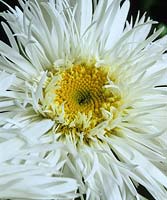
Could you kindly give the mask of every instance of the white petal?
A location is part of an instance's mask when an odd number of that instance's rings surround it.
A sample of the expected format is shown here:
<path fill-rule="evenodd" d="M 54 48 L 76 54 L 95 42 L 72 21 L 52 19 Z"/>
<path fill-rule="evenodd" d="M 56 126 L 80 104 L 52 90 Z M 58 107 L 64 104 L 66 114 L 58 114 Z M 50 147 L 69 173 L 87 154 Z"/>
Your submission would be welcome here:
<path fill-rule="evenodd" d="M 27 126 L 26 129 L 22 131 L 22 134 L 26 137 L 28 142 L 36 143 L 38 141 L 39 137 L 46 133 L 51 129 L 54 124 L 54 122 L 48 119 L 43 119 L 43 120 L 35 122 L 30 124 L 28 128 Z"/>
<path fill-rule="evenodd" d="M 14 139 L 11 139 L 7 141 L 0 143 L 0 162 L 8 160 L 14 157 L 24 145 L 26 143 L 22 140 L 17 138 L 12 138 Z"/>

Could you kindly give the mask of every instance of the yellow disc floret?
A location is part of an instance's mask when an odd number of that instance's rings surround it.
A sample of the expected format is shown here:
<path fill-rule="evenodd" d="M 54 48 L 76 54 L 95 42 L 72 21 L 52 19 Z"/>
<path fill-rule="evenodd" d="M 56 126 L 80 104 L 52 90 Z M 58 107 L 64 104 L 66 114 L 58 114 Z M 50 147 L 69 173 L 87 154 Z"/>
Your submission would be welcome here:
<path fill-rule="evenodd" d="M 91 112 L 92 112 L 92 116 L 95 118 L 100 116 L 100 109 L 102 105 L 102 104 L 105 100 L 105 96 L 103 94 L 103 86 L 105 85 L 106 79 L 106 74 L 94 67 L 76 66 L 74 67 L 69 69 L 62 73 L 62 77 L 60 81 L 58 82 L 59 88 L 55 90 L 55 102 L 58 106 L 64 103 L 64 108 L 67 119 L 68 118 L 73 121 L 78 112 L 79 113 L 83 113 L 87 115 Z"/>
<path fill-rule="evenodd" d="M 93 65 L 79 64 L 68 68 L 58 68 L 47 78 L 45 86 L 43 92 L 44 98 L 41 104 L 42 104 L 45 115 L 46 116 L 56 121 L 56 124 L 58 124 L 58 130 L 65 135 L 66 134 L 71 133 L 75 135 L 82 133 L 88 135 L 90 130 L 91 130 L 106 119 L 107 113 L 113 112 L 114 112 L 114 108 L 118 106 L 120 101 L 120 97 L 114 95 L 110 87 L 106 87 L 108 84 L 108 72 L 107 68 L 102 67 L 98 68 Z M 102 112 L 105 110 L 107 112 Z M 114 114 L 112 113 L 112 118 Z M 110 116 L 111 119 L 111 113 Z"/>

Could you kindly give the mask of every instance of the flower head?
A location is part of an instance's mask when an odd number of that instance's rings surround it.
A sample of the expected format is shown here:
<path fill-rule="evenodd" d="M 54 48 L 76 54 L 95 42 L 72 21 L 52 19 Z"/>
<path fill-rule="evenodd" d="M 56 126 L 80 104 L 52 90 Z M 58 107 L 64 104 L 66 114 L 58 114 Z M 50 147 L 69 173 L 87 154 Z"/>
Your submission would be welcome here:
<path fill-rule="evenodd" d="M 5 180 L 4 184 L 0 186 L 0 197 L 5 198 L 54 199 L 71 199 L 78 196 L 82 199 L 93 200 L 108 200 L 145 199 L 137 191 L 138 184 L 143 185 L 156 200 L 164 200 L 167 195 L 167 177 L 161 168 L 161 164 L 166 166 L 166 158 L 163 140 L 166 129 L 165 123 L 167 118 L 166 105 L 166 91 L 159 86 L 160 81 L 166 71 L 166 58 L 165 51 L 167 47 L 167 37 L 154 41 L 162 31 L 156 30 L 152 35 L 148 36 L 154 22 L 144 16 L 140 20 L 137 16 L 136 22 L 126 22 L 129 6 L 129 1 L 107 0 L 99 0 L 99 2 L 88 0 L 70 1 L 72 0 L 44 1 L 30 0 L 28 1 L 20 1 L 20 7 L 12 8 L 8 6 L 9 11 L 1 15 L 7 20 L 8 25 L 2 23 L 10 42 L 10 46 L 0 41 L 0 90 L 0 110 L 1 114 L 0 131 L 0 154 L 2 155 L 0 171 L 0 180 Z M 4 152 L 6 145 L 10 145 L 10 149 Z M 5 167 L 7 172 L 2 178 Z M 30 189 L 25 194 L 26 186 Z"/>

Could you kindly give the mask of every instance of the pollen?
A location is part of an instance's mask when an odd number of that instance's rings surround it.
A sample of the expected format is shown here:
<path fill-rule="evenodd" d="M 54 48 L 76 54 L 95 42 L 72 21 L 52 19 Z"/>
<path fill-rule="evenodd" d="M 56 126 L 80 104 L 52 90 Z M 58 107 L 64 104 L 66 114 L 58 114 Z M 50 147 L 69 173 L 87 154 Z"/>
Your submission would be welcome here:
<path fill-rule="evenodd" d="M 77 134 L 84 133 L 86 139 L 90 131 L 107 118 L 109 112 L 110 118 L 114 116 L 115 107 L 119 107 L 120 101 L 119 95 L 115 95 L 112 91 L 110 87 L 106 87 L 109 83 L 109 75 L 108 68 L 100 67 L 96 67 L 95 65 L 79 64 L 71 67 L 60 69 L 62 68 L 57 68 L 54 72 L 49 74 L 48 78 L 46 81 L 43 93 L 44 98 L 42 102 L 44 112 L 45 116 L 55 120 L 58 125 L 58 131 L 64 134 L 73 134 L 76 136 Z"/>
<path fill-rule="evenodd" d="M 78 112 L 79 113 L 84 113 L 82 114 L 88 115 L 91 111 L 93 118 L 97 118 L 100 117 L 101 113 L 100 109 L 102 105 L 105 100 L 105 97 L 103 93 L 103 86 L 105 85 L 106 79 L 106 74 L 102 71 L 94 67 L 82 66 L 76 66 L 74 67 L 69 69 L 62 73 L 62 77 L 60 81 L 58 82 L 59 88 L 54 91 L 55 93 L 55 103 L 58 105 L 62 105 L 64 102 L 64 109 L 66 117 L 71 120 L 75 120 L 74 119 Z"/>

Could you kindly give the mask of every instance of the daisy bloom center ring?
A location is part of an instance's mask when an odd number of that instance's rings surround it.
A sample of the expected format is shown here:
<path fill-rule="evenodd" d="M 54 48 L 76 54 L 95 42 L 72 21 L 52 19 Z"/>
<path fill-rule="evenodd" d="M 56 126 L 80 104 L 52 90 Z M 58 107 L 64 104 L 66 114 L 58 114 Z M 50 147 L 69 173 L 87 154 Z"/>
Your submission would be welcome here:
<path fill-rule="evenodd" d="M 93 64 L 80 63 L 82 64 L 75 64 L 71 67 L 57 68 L 52 73 L 48 73 L 47 80 L 43 88 L 43 93 L 44 99 L 39 103 L 41 103 L 44 115 L 45 116 L 54 120 L 55 120 L 58 125 L 58 130 L 62 132 L 60 138 L 63 138 L 67 133 L 67 135 L 72 133 L 74 137 L 78 143 L 81 138 L 81 134 L 85 143 L 89 144 L 91 141 L 91 133 L 96 127 L 109 119 L 113 119 L 116 115 L 119 108 L 122 102 L 121 95 L 119 92 L 113 94 L 111 83 L 114 84 L 108 67 L 97 67 Z"/>

